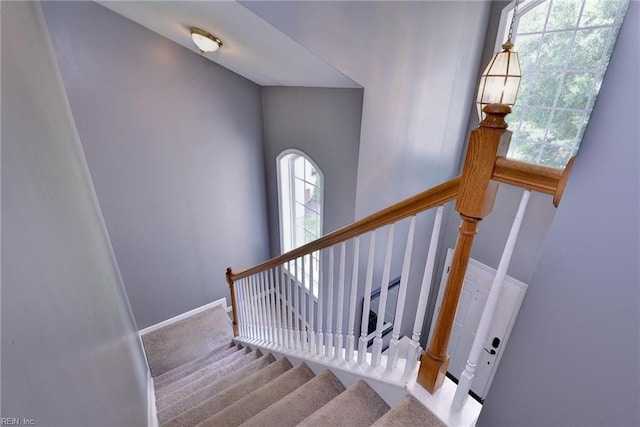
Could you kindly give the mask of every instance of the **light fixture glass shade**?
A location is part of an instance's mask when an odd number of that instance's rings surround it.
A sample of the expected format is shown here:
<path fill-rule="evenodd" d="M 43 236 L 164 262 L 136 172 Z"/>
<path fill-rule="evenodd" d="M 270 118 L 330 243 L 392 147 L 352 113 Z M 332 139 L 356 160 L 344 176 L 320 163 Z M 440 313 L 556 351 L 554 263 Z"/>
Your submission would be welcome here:
<path fill-rule="evenodd" d="M 192 27 L 191 30 L 191 36 L 193 41 L 199 49 L 201 53 L 209 52 L 213 52 L 219 49 L 222 45 L 222 41 L 209 33 L 205 31 L 198 28 Z"/>
<path fill-rule="evenodd" d="M 487 67 L 481 77 L 476 103 L 480 120 L 484 119 L 482 110 L 486 105 L 494 103 L 512 106 L 515 102 L 521 78 L 521 71 L 517 53 L 509 51 L 513 46 L 509 41 L 502 46 L 504 50 L 495 54 Z"/>

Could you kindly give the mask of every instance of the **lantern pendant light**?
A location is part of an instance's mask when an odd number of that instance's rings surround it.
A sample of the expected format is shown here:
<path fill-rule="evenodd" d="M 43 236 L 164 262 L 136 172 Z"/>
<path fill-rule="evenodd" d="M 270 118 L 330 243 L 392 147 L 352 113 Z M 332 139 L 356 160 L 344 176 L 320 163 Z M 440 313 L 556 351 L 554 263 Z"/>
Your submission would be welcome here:
<path fill-rule="evenodd" d="M 503 51 L 495 53 L 482 75 L 480 81 L 476 103 L 480 120 L 484 119 L 482 110 L 486 105 L 496 103 L 510 106 L 514 105 L 519 87 L 521 78 L 521 71 L 517 52 L 512 52 L 513 44 L 511 40 L 518 4 L 518 0 L 516 0 L 509 32 L 508 40 L 502 45 Z"/>

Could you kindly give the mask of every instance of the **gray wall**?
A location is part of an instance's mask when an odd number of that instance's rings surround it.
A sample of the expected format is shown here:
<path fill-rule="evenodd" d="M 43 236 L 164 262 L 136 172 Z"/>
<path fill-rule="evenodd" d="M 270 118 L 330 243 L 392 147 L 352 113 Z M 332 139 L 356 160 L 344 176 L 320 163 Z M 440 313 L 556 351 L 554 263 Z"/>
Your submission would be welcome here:
<path fill-rule="evenodd" d="M 640 395 L 639 288 L 640 230 L 639 217 L 640 176 L 638 171 L 640 131 L 638 124 L 640 113 L 640 60 L 637 42 L 640 29 L 640 4 L 632 0 L 562 202 L 556 214 L 518 319 L 479 420 L 478 426 L 540 426 L 561 425 L 640 426 Z"/>
<path fill-rule="evenodd" d="M 362 89 L 303 88 L 299 87 L 264 87 L 263 92 L 263 100 L 265 155 L 272 257 L 280 254 L 280 241 L 276 158 L 284 150 L 294 148 L 300 150 L 310 156 L 322 170 L 325 179 L 324 186 L 324 217 L 323 230 L 325 234 L 350 223 L 354 220 L 359 141 L 362 109 Z"/>
<path fill-rule="evenodd" d="M 261 87 L 93 2 L 48 2 L 43 7 L 68 95 L 121 271 L 138 325 L 142 328 L 224 296 L 229 296 L 224 274 L 226 267 L 246 268 L 269 258 L 263 158 Z"/>
<path fill-rule="evenodd" d="M 490 6 L 488 2 L 396 2 L 328 2 L 251 1 L 242 3 L 364 87 L 364 95 L 358 168 L 355 218 L 359 218 L 442 182 L 456 174 L 463 145 L 468 115 L 471 110 L 477 72 Z M 327 31 L 328 22 L 332 30 Z"/>
<path fill-rule="evenodd" d="M 476 81 L 491 3 L 474 1 L 460 2 L 333 2 L 243 1 L 245 5 L 364 87 L 364 92 L 354 219 L 361 218 L 400 200 L 443 182 L 457 174 L 469 115 L 472 110 Z M 433 218 L 433 213 L 429 213 L 418 223 L 402 334 L 410 334 L 416 307 Z M 408 229 L 405 222 L 396 232 L 391 278 L 399 276 L 405 239 L 400 231 Z M 380 287 L 386 235 L 385 230 L 377 237 L 375 287 Z M 363 254 L 360 263 L 367 263 Z M 331 22 L 331 32 L 325 27 Z M 367 246 L 360 246 L 364 254 Z"/>
<path fill-rule="evenodd" d="M 38 2 L 2 2 L 2 201 L 2 289 L 1 293 L 2 353 L 2 417 L 32 418 L 36 425 L 59 426 L 146 426 L 146 386 L 147 370 L 134 323 L 78 137 L 74 126 Z"/>

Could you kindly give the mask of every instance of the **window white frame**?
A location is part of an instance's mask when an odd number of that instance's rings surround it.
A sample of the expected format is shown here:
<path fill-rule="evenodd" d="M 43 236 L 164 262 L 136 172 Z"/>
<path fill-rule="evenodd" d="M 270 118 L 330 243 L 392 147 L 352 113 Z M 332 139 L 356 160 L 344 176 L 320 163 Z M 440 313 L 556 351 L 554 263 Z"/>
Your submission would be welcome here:
<path fill-rule="evenodd" d="M 609 23 L 583 23 L 583 17 L 592 18 L 589 0 L 572 0 L 578 8 L 573 25 L 549 29 L 550 17 L 558 0 L 522 0 L 519 5 L 514 26 L 512 40 L 515 44 L 513 51 L 519 52 L 518 36 L 534 38 L 540 36 L 536 49 L 534 65 L 527 70 L 523 63 L 523 84 L 513 109 L 513 114 L 507 118 L 510 130 L 514 132 L 508 157 L 554 166 L 564 166 L 570 157 L 577 153 L 592 110 L 625 14 L 628 6 L 628 0 L 599 0 L 615 6 L 615 17 Z M 607 33 L 596 63 L 585 66 L 575 66 L 570 60 L 579 37 L 590 31 L 602 31 Z M 567 55 L 562 64 L 553 67 L 545 66 L 540 59 L 546 37 L 560 36 L 571 34 L 567 50 L 559 53 Z M 544 74 L 557 78 L 555 97 L 551 105 L 537 104 L 535 98 L 535 84 L 541 84 L 534 78 Z M 587 100 L 581 105 L 572 105 L 561 99 L 569 92 L 569 84 L 565 85 L 567 78 L 592 80 L 587 88 L 580 92 L 581 98 Z M 495 50 L 501 51 L 501 45 L 507 38 L 515 4 L 514 0 L 502 10 Z M 540 30 L 519 32 L 518 28 L 523 17 L 538 7 L 540 12 L 546 11 Z M 532 115 L 539 114 L 548 114 L 545 127 L 535 127 L 535 137 L 531 132 L 531 126 L 524 126 L 528 113 Z M 560 124 L 572 123 L 564 133 L 559 130 Z M 573 137 L 568 136 L 574 130 Z"/>
<path fill-rule="evenodd" d="M 277 165 L 278 195 L 280 238 L 281 252 L 284 253 L 301 246 L 323 235 L 324 189 L 324 176 L 320 168 L 312 158 L 300 150 L 294 149 L 288 149 L 279 154 L 276 161 Z M 285 266 L 286 272 L 294 278 L 317 298 L 321 273 L 319 252 L 315 252 L 305 257 L 304 271 L 306 280 L 303 280 L 301 260 L 297 260 L 292 269 L 287 263 Z M 296 208 L 302 208 L 306 211 L 310 210 L 316 214 L 315 230 L 308 230 L 305 224 L 299 225 L 296 220 Z M 309 200 L 298 200 L 296 192 L 296 181 L 300 181 L 304 187 L 302 198 L 306 198 L 304 193 L 307 187 L 318 191 L 317 198 L 318 206 L 308 206 Z M 302 178 L 296 175 L 296 162 L 302 159 L 305 169 Z M 315 183 L 306 174 L 306 167 L 312 167 L 311 176 L 315 175 Z M 312 236 L 313 239 L 303 238 L 301 242 L 298 238 L 300 227 L 304 236 Z M 310 272 L 313 268 L 313 283 L 309 283 L 311 278 Z"/>

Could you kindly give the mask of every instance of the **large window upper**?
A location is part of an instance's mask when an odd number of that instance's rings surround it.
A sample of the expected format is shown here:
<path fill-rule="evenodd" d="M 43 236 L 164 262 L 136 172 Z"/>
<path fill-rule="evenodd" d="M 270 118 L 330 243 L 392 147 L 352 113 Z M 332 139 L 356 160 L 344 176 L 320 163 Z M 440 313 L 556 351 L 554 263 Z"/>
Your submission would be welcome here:
<path fill-rule="evenodd" d="M 521 86 L 511 115 L 507 117 L 510 129 L 514 132 L 508 156 L 520 160 L 553 166 L 564 166 L 578 150 L 606 70 L 629 0 L 526 0 L 520 2 L 515 21 L 512 40 L 515 46 L 512 50 L 518 52 L 522 70 Z M 506 39 L 515 2 L 503 11 L 498 41 L 499 45 Z"/>
<path fill-rule="evenodd" d="M 302 152 L 295 150 L 286 150 L 278 156 L 277 162 L 278 168 L 280 215 L 281 245 L 282 251 L 286 252 L 310 242 L 322 236 L 323 189 L 323 177 L 321 171 L 313 161 Z M 300 260 L 297 265 L 289 267 L 289 272 L 308 288 L 313 288 L 313 294 L 317 296 L 320 270 L 319 254 L 315 252 L 309 256 L 305 257 L 304 266 Z"/>

